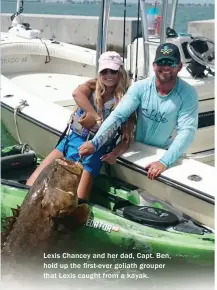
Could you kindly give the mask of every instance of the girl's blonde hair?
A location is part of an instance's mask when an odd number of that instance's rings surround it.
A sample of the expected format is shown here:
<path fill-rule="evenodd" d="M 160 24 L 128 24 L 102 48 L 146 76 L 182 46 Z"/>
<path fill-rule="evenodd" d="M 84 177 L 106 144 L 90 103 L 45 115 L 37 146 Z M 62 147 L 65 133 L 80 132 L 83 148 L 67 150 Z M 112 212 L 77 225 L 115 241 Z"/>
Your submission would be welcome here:
<path fill-rule="evenodd" d="M 115 88 L 114 93 L 114 98 L 115 102 L 114 107 L 115 108 L 126 92 L 130 85 L 130 80 L 128 74 L 122 65 L 119 69 L 118 74 L 119 80 Z M 102 98 L 106 91 L 105 85 L 104 84 L 100 75 L 99 75 L 96 82 L 96 86 L 95 93 L 94 102 L 98 112 L 98 114 L 101 114 L 103 109 L 104 103 Z"/>
<path fill-rule="evenodd" d="M 104 106 L 103 95 L 105 94 L 106 90 L 105 86 L 100 75 L 99 75 L 97 79 L 93 79 L 89 80 L 83 84 L 78 87 L 82 86 L 86 86 L 89 88 L 90 92 L 95 92 L 94 101 L 97 112 L 101 119 L 103 119 L 102 112 Z M 122 65 L 119 69 L 119 80 L 114 90 L 114 95 L 115 103 L 113 108 L 111 109 L 114 109 L 122 98 L 131 84 L 131 80 L 128 74 Z M 130 140 L 133 131 L 133 127 L 136 122 L 136 118 L 134 113 L 129 119 L 126 124 L 122 125 L 122 135 L 123 141 L 125 137 L 125 139 Z M 76 106 L 72 114 L 72 117 L 78 108 L 78 106 Z"/>

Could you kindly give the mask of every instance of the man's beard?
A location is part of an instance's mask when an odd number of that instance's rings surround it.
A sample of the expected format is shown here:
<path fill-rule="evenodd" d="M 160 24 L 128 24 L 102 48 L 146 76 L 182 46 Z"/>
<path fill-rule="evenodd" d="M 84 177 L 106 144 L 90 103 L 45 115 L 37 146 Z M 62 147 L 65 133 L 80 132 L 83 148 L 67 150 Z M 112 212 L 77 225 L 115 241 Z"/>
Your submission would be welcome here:
<path fill-rule="evenodd" d="M 171 73 L 167 75 L 163 75 L 162 73 L 157 72 L 156 75 L 157 78 L 160 83 L 165 84 L 170 82 L 176 79 L 177 76 L 173 74 L 171 74 Z"/>

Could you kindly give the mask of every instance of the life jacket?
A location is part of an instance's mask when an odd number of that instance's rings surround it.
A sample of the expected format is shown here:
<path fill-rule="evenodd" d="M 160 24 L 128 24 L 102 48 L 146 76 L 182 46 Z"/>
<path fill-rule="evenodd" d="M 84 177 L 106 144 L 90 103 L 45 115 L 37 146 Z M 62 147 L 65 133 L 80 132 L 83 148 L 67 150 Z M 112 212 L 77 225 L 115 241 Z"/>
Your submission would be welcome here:
<path fill-rule="evenodd" d="M 96 132 L 89 130 L 83 127 L 82 126 L 79 122 L 80 118 L 87 113 L 83 110 L 84 109 L 78 108 L 77 109 L 74 113 L 72 118 L 73 120 L 73 122 L 71 122 L 70 129 L 75 133 L 88 140 L 92 139 Z M 101 113 L 103 118 L 103 121 L 109 116 L 114 106 L 114 99 L 112 99 L 107 102 L 104 105 L 103 109 Z M 92 92 L 89 99 L 91 103 L 95 110 L 96 112 L 97 110 L 97 109 L 94 102 L 94 92 Z"/>
<path fill-rule="evenodd" d="M 67 135 L 68 137 L 66 140 L 64 148 L 64 156 L 66 155 L 68 142 L 71 131 L 79 135 L 85 139 L 85 141 L 91 140 L 95 135 L 98 132 L 93 132 L 81 126 L 80 122 L 79 124 L 79 119 L 85 114 L 84 110 L 78 107 L 76 111 L 72 113 L 72 115 L 68 123 L 66 128 L 60 138 L 56 146 L 61 142 L 63 138 Z M 116 146 L 121 136 L 121 127 L 119 127 L 112 137 L 104 146 L 106 146 L 106 153 L 111 152 Z M 111 112 L 114 107 L 114 102 L 115 104 L 114 98 L 105 103 L 102 111 L 103 121 L 109 116 Z M 95 110 L 97 111 L 97 109 L 94 102 L 94 92 L 91 92 L 90 99 L 89 99 Z"/>

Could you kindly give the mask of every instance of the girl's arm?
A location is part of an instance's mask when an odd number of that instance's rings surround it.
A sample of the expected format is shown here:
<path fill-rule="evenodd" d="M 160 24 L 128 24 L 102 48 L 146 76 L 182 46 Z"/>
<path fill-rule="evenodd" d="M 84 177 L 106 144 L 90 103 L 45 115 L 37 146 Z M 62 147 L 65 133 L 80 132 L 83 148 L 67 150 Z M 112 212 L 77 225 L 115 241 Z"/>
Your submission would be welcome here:
<path fill-rule="evenodd" d="M 96 121 L 101 119 L 95 110 L 89 99 L 92 91 L 95 91 L 96 84 L 96 80 L 91 80 L 79 86 L 73 91 L 72 95 L 77 105 L 87 113 L 91 114 L 96 120 Z"/>

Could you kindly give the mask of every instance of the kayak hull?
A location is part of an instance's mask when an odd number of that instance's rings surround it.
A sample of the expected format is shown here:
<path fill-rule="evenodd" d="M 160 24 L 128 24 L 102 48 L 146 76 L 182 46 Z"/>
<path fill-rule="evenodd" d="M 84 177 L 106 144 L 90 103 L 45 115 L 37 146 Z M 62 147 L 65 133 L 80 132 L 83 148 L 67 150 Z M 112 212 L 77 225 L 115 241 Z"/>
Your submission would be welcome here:
<path fill-rule="evenodd" d="M 124 197 L 126 202 L 133 204 L 141 204 L 136 191 L 129 188 L 111 185 L 107 177 L 103 176 L 97 180 L 92 193 L 92 199 L 89 205 L 91 212 L 90 217 L 86 224 L 72 233 L 73 239 L 77 240 L 79 244 L 95 242 L 108 246 L 115 246 L 124 250 L 135 250 L 139 253 L 152 254 L 151 257 L 171 259 L 183 259 L 189 262 L 199 264 L 214 264 L 214 233 L 208 230 L 202 234 L 189 233 L 181 231 L 177 231 L 176 227 L 172 226 L 164 228 L 160 228 L 155 226 L 146 225 L 127 219 L 117 211 L 114 211 L 114 207 L 117 202 L 123 202 Z M 14 185 L 1 185 L 1 200 L 2 218 L 13 215 L 11 209 L 21 205 L 27 193 L 28 188 L 18 188 Z M 105 191 L 102 191 L 102 186 Z"/>

